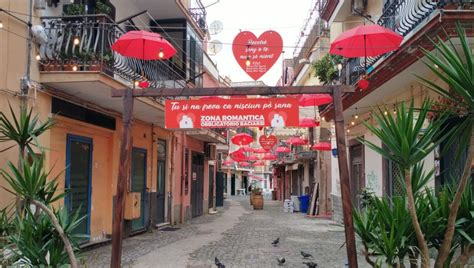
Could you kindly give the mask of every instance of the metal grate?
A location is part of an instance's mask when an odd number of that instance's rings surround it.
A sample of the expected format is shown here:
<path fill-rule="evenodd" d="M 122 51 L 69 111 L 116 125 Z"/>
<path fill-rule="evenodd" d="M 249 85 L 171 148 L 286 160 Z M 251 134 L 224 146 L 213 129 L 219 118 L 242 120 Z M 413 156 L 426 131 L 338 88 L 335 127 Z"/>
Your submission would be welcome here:
<path fill-rule="evenodd" d="M 400 168 L 397 164 L 391 161 L 389 161 L 389 167 L 391 186 L 391 192 L 392 196 L 399 196 L 403 194 L 404 190 L 403 180 Z"/>

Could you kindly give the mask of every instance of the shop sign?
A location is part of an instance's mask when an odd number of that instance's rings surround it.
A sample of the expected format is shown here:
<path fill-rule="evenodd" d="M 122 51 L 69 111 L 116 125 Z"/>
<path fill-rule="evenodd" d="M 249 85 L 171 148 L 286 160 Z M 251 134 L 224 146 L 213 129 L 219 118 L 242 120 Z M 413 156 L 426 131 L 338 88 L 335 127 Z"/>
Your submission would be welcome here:
<path fill-rule="evenodd" d="M 254 99 L 228 99 L 206 100 L 166 100 L 165 105 L 165 128 L 172 129 L 226 128 L 251 127 L 279 127 L 298 126 L 299 122 L 299 111 L 298 100 L 294 98 L 256 98 Z"/>
<path fill-rule="evenodd" d="M 246 31 L 242 31 L 233 40 L 232 48 L 234 56 L 240 66 L 252 79 L 257 80 L 265 74 L 275 63 L 279 58 L 283 49 L 283 41 L 281 36 L 275 31 L 267 31 L 263 33 L 257 38 L 252 32 Z"/>

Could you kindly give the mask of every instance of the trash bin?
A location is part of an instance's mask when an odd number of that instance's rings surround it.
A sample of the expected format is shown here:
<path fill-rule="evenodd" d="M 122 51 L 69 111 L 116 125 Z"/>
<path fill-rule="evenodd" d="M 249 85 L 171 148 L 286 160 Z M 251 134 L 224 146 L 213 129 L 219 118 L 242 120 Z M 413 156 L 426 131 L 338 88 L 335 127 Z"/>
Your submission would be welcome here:
<path fill-rule="evenodd" d="M 300 208 L 300 212 L 305 213 L 307 213 L 308 208 L 309 204 L 309 201 L 310 195 L 303 195 L 298 197 L 299 201 Z"/>

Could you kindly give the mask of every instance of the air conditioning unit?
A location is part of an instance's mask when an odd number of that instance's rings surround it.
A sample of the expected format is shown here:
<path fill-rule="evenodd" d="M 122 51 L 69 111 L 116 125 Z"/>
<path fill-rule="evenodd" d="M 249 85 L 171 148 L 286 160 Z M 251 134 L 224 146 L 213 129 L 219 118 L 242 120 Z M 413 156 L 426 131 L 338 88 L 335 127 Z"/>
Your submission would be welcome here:
<path fill-rule="evenodd" d="M 352 0 L 352 14 L 355 15 L 359 15 L 365 13 L 367 5 L 367 0 Z"/>
<path fill-rule="evenodd" d="M 34 3 L 34 9 L 37 10 L 44 10 L 46 7 L 46 0 L 35 0 Z"/>
<path fill-rule="evenodd" d="M 216 145 L 214 144 L 209 143 L 205 143 L 204 146 L 205 158 L 208 160 L 216 160 Z"/>

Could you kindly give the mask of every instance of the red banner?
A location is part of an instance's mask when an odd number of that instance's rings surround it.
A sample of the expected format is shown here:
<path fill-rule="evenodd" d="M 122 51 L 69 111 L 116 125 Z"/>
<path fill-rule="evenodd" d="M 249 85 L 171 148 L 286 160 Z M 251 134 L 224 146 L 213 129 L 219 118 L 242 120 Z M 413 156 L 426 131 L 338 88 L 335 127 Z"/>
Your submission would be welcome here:
<path fill-rule="evenodd" d="M 240 66 L 252 79 L 257 80 L 265 74 L 275 63 L 281 55 L 283 48 L 283 41 L 281 36 L 275 31 L 267 31 L 261 34 L 258 38 L 251 32 L 247 31 L 242 31 L 234 39 L 232 48 L 234 56 Z"/>
<path fill-rule="evenodd" d="M 166 100 L 165 107 L 165 128 L 174 129 L 182 128 L 186 129 L 193 128 L 226 128 L 249 127 L 257 127 L 270 126 L 275 127 L 298 126 L 299 122 L 299 111 L 298 100 L 294 98 L 257 98 L 253 99 L 240 99 L 190 100 Z"/>

